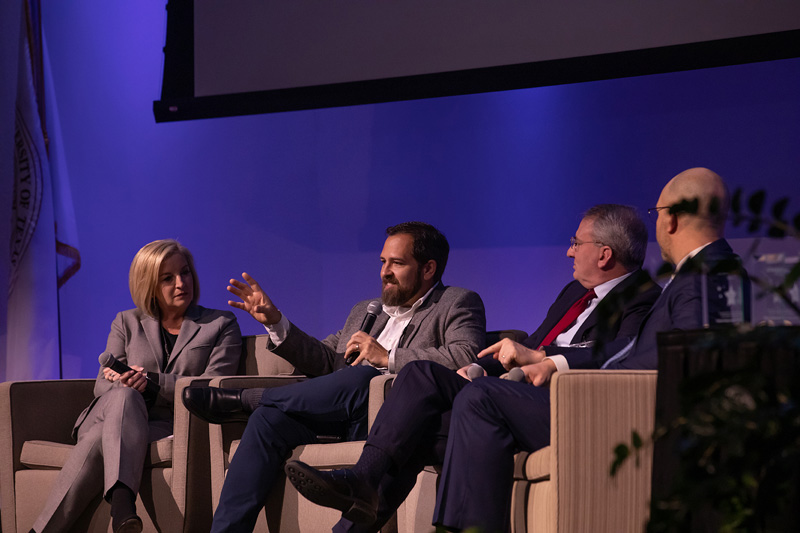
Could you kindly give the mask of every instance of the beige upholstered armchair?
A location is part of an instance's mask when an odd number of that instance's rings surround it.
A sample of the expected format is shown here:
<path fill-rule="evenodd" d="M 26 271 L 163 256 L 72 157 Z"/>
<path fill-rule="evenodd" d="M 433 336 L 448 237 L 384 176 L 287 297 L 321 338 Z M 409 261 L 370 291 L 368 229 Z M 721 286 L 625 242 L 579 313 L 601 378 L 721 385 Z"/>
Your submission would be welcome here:
<path fill-rule="evenodd" d="M 78 415 L 90 402 L 93 396 L 94 379 L 15 382 L 0 383 L 0 511 L 2 518 L 2 531 L 27 533 L 41 510 L 58 473 L 72 447 L 71 430 Z M 177 532 L 196 533 L 210 530 L 212 516 L 208 424 L 189 414 L 181 402 L 183 388 L 208 385 L 208 378 L 181 378 L 176 385 L 174 435 L 151 444 L 148 452 L 137 507 L 147 532 Z M 266 335 L 243 337 L 243 352 L 239 372 L 275 376 L 277 385 L 302 379 L 293 375 L 294 369 L 288 362 L 266 350 Z M 110 530 L 110 506 L 99 497 L 72 528 L 76 532 L 105 532 Z"/>
<path fill-rule="evenodd" d="M 532 454 L 520 453 L 516 455 L 512 502 L 512 532 L 517 533 L 567 533 L 587 531 L 598 533 L 642 532 L 648 513 L 652 460 L 652 446 L 646 447 L 638 460 L 629 459 L 613 479 L 609 475 L 614 446 L 622 442 L 629 443 L 634 429 L 646 440 L 654 428 L 656 385 L 656 371 L 575 370 L 565 374 L 556 374 L 551 385 L 551 445 Z M 399 532 L 434 533 L 431 521 L 435 504 L 436 469 L 430 467 L 421 473 L 414 490 L 398 512 Z"/>
<path fill-rule="evenodd" d="M 93 397 L 94 378 L 77 380 L 21 381 L 0 383 L 0 507 L 2 514 L 2 532 L 29 532 L 38 515 L 73 445 L 71 432 L 74 422 Z M 211 520 L 207 425 L 189 414 L 180 401 L 182 389 L 188 385 L 207 383 L 207 378 L 181 378 L 176 386 L 176 405 L 174 435 L 151 444 L 147 454 L 141 489 L 136 503 L 146 531 L 192 532 L 207 530 Z M 110 506 L 99 496 L 73 527 L 74 532 L 110 532 Z"/>
<path fill-rule="evenodd" d="M 276 485 L 265 508 L 260 514 L 255 528 L 255 532 L 286 533 L 302 533 L 329 532 L 342 515 L 339 511 L 318 506 L 304 499 L 287 481 Z M 211 425 L 209 431 L 211 458 L 211 477 L 213 508 L 217 507 L 228 466 L 235 453 L 245 426 L 244 422 L 220 425 Z M 294 450 L 293 457 L 321 469 L 343 468 L 354 465 L 361 453 L 364 441 L 303 445 Z M 212 379 L 211 386 L 230 388 L 281 386 L 297 380 L 296 376 L 238 376 Z M 374 377 L 370 384 L 368 419 L 371 425 L 388 391 L 394 376 L 387 375 Z"/>
<path fill-rule="evenodd" d="M 632 430 L 636 430 L 646 442 L 654 428 L 657 371 L 577 370 L 555 375 L 551 386 L 551 445 L 531 454 L 523 453 L 517 454 L 512 502 L 512 532 L 545 533 L 585 531 L 608 533 L 642 532 L 647 518 L 651 486 L 652 446 L 646 446 L 638 459 L 629 459 L 612 479 L 609 474 L 614 447 L 621 442 L 630 443 Z"/>
<path fill-rule="evenodd" d="M 306 533 L 329 532 L 342 515 L 339 511 L 318 506 L 304 499 L 287 481 L 276 485 L 264 510 L 260 513 L 255 531 L 259 533 Z M 394 531 L 416 533 L 420 524 L 430 523 L 435 495 L 435 484 L 436 474 L 431 471 L 422 472 L 408 502 L 398 512 L 397 517 L 386 525 L 383 531 Z M 211 458 L 212 497 L 214 510 L 218 504 L 228 465 L 235 452 L 244 429 L 245 423 L 212 425 L 209 431 Z M 298 447 L 291 457 L 320 469 L 346 468 L 355 464 L 364 445 L 364 441 L 304 445 Z M 390 388 L 395 376 L 385 375 L 373 378 L 370 384 L 368 415 L 368 424 L 370 428 Z M 280 376 L 271 377 L 240 376 L 213 379 L 210 385 L 228 388 L 275 386 Z M 493 343 L 502 338 L 523 339 L 528 336 L 520 330 L 505 330 L 487 333 L 487 343 Z M 257 348 L 253 353 L 265 358 L 266 340 L 258 338 Z M 289 375 L 281 379 L 290 379 Z"/>

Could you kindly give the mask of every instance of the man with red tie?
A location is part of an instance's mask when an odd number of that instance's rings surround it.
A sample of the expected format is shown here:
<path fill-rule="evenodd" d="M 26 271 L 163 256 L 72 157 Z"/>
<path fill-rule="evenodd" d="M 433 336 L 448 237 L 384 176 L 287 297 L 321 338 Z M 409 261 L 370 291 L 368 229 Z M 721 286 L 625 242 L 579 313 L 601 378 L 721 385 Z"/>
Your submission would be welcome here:
<path fill-rule="evenodd" d="M 399 373 L 390 396 L 380 411 L 370 433 L 358 464 L 353 470 L 319 472 L 299 462 L 286 463 L 286 474 L 302 494 L 316 503 L 342 510 L 343 517 L 333 531 L 377 531 L 392 515 L 414 485 L 418 473 L 425 465 L 442 464 L 447 443 L 450 415 L 455 397 L 470 382 L 465 367 L 456 372 L 426 360 L 409 364 Z M 481 364 L 489 375 L 498 375 L 507 369 L 517 366 L 527 369 L 538 348 L 552 354 L 553 364 L 560 364 L 559 348 L 627 340 L 634 337 L 643 318 L 660 294 L 660 289 L 642 269 L 647 243 L 647 228 L 633 207 L 603 203 L 586 211 L 566 254 L 574 260 L 574 280 L 565 287 L 551 306 L 544 321 L 534 333 L 521 344 L 505 339 L 479 353 Z M 533 431 L 541 434 L 543 446 L 549 441 L 549 420 L 535 421 Z M 537 394 L 535 400 L 549 405 L 549 394 Z"/>
<path fill-rule="evenodd" d="M 506 338 L 478 353 L 479 363 L 492 375 L 519 366 L 526 372 L 527 380 L 536 385 L 541 385 L 538 369 L 526 366 L 541 359 L 540 350 L 547 355 L 547 361 L 558 369 L 568 367 L 559 347 L 574 346 L 589 346 L 595 343 L 626 343 L 635 336 L 643 318 L 660 294 L 660 289 L 642 268 L 647 240 L 647 229 L 634 208 L 613 204 L 602 204 L 591 208 L 585 213 L 575 235 L 571 237 L 567 255 L 573 259 L 574 280 L 564 288 L 551 306 L 544 320 L 537 330 L 521 344 Z"/>

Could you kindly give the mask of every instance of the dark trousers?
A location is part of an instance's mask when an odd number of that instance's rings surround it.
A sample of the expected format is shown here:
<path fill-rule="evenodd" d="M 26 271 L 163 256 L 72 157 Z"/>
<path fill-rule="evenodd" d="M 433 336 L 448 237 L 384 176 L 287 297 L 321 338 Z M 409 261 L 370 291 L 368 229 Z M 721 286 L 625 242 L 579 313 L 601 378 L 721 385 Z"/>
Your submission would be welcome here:
<path fill-rule="evenodd" d="M 446 446 L 450 414 L 455 397 L 469 382 L 450 369 L 429 361 L 415 361 L 406 365 L 397 376 L 386 400 L 379 412 L 365 444 L 379 448 L 391 457 L 393 465 L 388 474 L 381 480 L 378 490 L 381 495 L 376 523 L 366 528 L 359 527 L 344 519 L 334 527 L 333 532 L 356 532 L 377 531 L 392 515 L 414 487 L 418 473 L 427 465 L 437 465 L 442 463 Z"/>
<path fill-rule="evenodd" d="M 550 444 L 550 416 L 549 389 L 526 384 L 486 377 L 475 380 L 460 393 L 454 402 L 450 425 L 450 434 L 437 493 L 437 500 L 433 523 L 458 530 L 474 526 L 487 533 L 510 531 L 510 509 L 514 454 L 520 451 L 532 452 Z"/>
<path fill-rule="evenodd" d="M 346 367 L 331 374 L 288 386 L 266 389 L 259 406 L 250 417 L 238 448 L 229 467 L 221 495 L 220 503 L 214 515 L 212 532 L 251 532 L 273 485 L 282 476 L 282 466 L 296 446 L 318 442 L 317 435 L 338 435 L 347 440 L 364 439 L 367 431 L 367 416 L 369 381 L 380 372 L 371 366 Z"/>
<path fill-rule="evenodd" d="M 456 530 L 479 525 L 486 531 L 508 531 L 510 521 L 510 502 L 513 474 L 513 456 L 518 451 L 534 451 L 548 445 L 550 432 L 549 389 L 489 377 L 477 379 L 471 383 L 453 371 L 430 361 L 416 361 L 405 366 L 396 379 L 388 398 L 379 412 L 366 443 L 381 449 L 391 457 L 394 466 L 379 484 L 381 497 L 376 524 L 368 528 L 359 528 L 342 519 L 333 531 L 377 531 L 399 506 L 413 487 L 418 474 L 425 465 L 443 464 L 433 522 Z"/>

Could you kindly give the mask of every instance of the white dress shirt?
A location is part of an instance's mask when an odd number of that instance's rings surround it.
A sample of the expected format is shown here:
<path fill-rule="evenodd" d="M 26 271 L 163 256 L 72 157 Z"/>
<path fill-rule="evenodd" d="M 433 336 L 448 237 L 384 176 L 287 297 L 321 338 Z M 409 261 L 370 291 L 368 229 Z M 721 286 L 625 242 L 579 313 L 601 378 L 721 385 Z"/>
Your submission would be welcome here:
<path fill-rule="evenodd" d="M 586 320 L 596 308 L 600 301 L 616 287 L 620 283 L 632 274 L 632 272 L 623 275 L 603 283 L 595 287 L 596 298 L 591 300 L 588 307 L 578 317 L 574 325 L 557 336 L 554 342 L 555 346 L 570 346 L 570 342 Z M 556 364 L 557 370 L 561 372 L 569 370 L 569 364 L 564 356 L 556 354 L 548 357 Z"/>
<path fill-rule="evenodd" d="M 389 352 L 388 368 L 378 368 L 384 373 L 394 373 L 394 354 L 405 329 L 413 317 L 415 312 L 430 295 L 434 289 L 442 282 L 438 282 L 410 307 L 392 306 L 382 305 L 383 311 L 389 316 L 389 320 L 377 338 L 377 342 Z M 278 323 L 264 326 L 269 335 L 272 342 L 275 346 L 279 346 L 286 338 L 291 327 L 291 323 L 282 312 Z"/>

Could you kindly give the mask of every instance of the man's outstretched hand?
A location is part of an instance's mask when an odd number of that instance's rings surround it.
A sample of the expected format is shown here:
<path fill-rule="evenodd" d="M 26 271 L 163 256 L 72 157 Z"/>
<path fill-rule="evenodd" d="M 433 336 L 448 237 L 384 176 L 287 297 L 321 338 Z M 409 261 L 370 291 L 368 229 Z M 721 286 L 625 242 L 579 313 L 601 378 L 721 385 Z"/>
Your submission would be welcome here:
<path fill-rule="evenodd" d="M 545 353 L 540 350 L 534 350 L 527 347 L 510 339 L 505 338 L 478 353 L 476 357 L 481 358 L 490 355 L 501 363 L 507 371 L 514 367 L 520 367 L 531 364 L 540 362 L 545 359 Z"/>
<path fill-rule="evenodd" d="M 244 282 L 234 279 L 229 280 L 231 284 L 226 288 L 230 292 L 242 300 L 238 301 L 229 300 L 228 304 L 233 307 L 247 312 L 255 319 L 259 322 L 265 325 L 269 325 L 274 324 L 280 321 L 282 315 L 265 292 L 260 287 L 257 281 L 250 276 L 246 272 L 242 274 Z"/>

